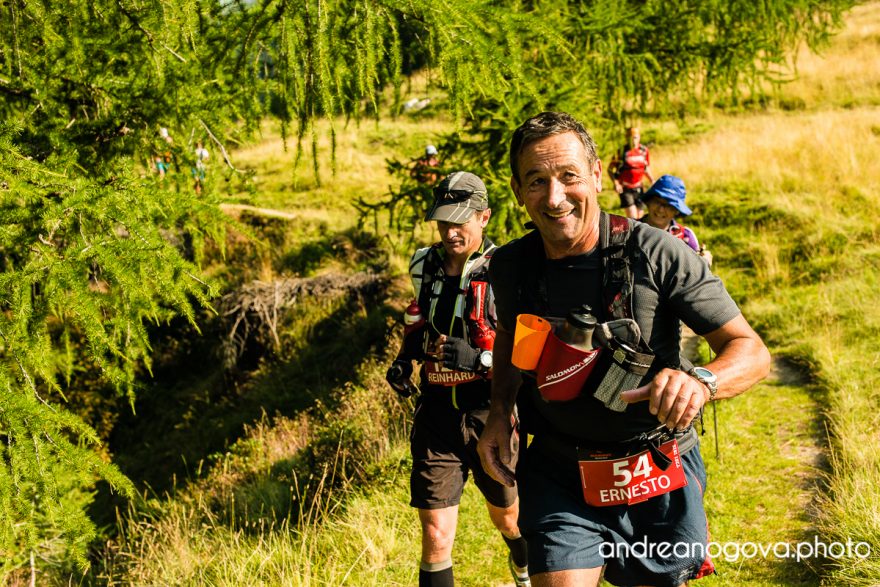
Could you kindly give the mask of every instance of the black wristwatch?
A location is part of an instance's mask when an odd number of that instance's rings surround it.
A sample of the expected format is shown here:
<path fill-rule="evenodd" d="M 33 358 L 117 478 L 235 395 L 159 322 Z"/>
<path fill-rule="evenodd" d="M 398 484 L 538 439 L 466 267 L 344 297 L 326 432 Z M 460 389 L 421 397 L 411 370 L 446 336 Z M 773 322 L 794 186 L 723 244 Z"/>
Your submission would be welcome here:
<path fill-rule="evenodd" d="M 493 357 L 492 351 L 486 350 L 481 352 L 478 358 L 478 369 L 482 372 L 486 372 L 491 369 L 492 365 Z"/>
<path fill-rule="evenodd" d="M 688 374 L 702 383 L 709 389 L 709 397 L 708 401 L 714 401 L 717 391 L 717 376 L 711 371 L 703 367 L 693 367 L 688 373 Z"/>

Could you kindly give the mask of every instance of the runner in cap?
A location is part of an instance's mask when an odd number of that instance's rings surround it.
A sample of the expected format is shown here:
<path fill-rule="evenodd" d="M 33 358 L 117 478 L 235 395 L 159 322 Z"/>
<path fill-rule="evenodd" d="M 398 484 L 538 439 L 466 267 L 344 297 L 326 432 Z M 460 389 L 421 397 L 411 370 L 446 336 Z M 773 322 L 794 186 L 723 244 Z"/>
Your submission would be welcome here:
<path fill-rule="evenodd" d="M 469 172 L 458 171 L 449 175 L 433 190 L 434 196 L 434 203 L 424 219 L 428 221 L 435 221 L 456 224 L 465 224 L 475 212 L 489 210 L 488 195 L 485 186 L 480 178 Z"/>
<path fill-rule="evenodd" d="M 517 586 L 528 586 L 527 548 L 517 526 L 518 502 L 516 487 L 508 487 L 488 476 L 481 466 L 475 447 L 488 413 L 496 319 L 494 297 L 488 285 L 488 266 L 495 246 L 483 233 L 491 215 L 486 187 L 481 179 L 472 173 L 459 171 L 444 178 L 433 190 L 434 201 L 424 220 L 437 222 L 440 242 L 415 251 L 409 268 L 418 305 L 417 313 L 425 318 L 424 326 L 406 335 L 403 352 L 391 367 L 387 377 L 394 390 L 408 390 L 401 380 L 412 375 L 412 361 L 419 363 L 419 389 L 411 436 L 412 469 L 410 504 L 418 509 L 422 530 L 422 551 L 418 584 L 423 587 L 453 586 L 452 551 L 462 490 L 469 474 L 485 498 L 491 520 L 509 547 L 508 564 Z"/>
<path fill-rule="evenodd" d="M 440 165 L 437 148 L 433 145 L 428 144 L 425 149 L 425 154 L 414 162 L 410 175 L 414 179 L 420 183 L 434 185 L 440 177 L 438 169 Z"/>

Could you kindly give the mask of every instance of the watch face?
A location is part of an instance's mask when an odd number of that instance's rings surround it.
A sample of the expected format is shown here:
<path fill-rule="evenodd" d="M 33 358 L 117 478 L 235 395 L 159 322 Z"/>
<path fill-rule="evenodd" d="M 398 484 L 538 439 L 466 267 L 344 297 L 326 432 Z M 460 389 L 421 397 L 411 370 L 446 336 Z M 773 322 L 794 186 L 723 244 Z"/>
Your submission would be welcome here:
<path fill-rule="evenodd" d="M 480 356 L 480 361 L 481 365 L 488 368 L 492 366 L 492 351 L 484 351 Z"/>
<path fill-rule="evenodd" d="M 711 371 L 705 368 L 701 367 L 694 367 L 693 371 L 695 375 L 699 377 L 708 381 L 715 382 L 716 376 Z"/>

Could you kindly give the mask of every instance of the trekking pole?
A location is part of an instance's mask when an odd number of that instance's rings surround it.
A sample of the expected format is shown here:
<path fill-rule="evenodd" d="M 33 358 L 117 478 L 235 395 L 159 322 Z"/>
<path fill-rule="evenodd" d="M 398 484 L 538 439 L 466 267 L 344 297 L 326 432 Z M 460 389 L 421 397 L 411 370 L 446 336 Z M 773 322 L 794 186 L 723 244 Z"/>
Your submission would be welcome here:
<path fill-rule="evenodd" d="M 718 427 L 717 410 L 716 402 L 713 401 L 712 403 L 714 436 L 715 446 L 716 459 L 720 462 L 721 461 L 719 443 Z M 711 362 L 714 358 L 712 349 L 710 347 L 709 352 L 709 361 Z"/>

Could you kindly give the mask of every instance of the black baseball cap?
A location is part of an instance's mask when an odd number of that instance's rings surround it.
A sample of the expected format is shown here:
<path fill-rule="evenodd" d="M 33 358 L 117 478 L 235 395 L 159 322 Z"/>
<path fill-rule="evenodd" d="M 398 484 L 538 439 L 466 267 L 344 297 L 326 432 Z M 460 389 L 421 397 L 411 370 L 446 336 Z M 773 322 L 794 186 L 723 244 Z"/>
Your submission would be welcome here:
<path fill-rule="evenodd" d="M 425 217 L 425 221 L 441 221 L 456 224 L 462 224 L 468 221 L 475 212 L 485 210 L 489 207 L 487 190 L 482 180 L 474 174 L 468 172 L 458 171 L 447 176 L 433 189 L 434 199 L 433 205 Z"/>

